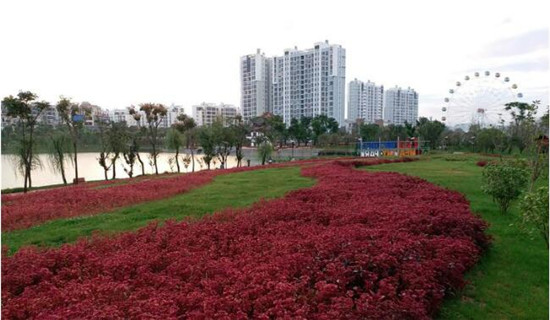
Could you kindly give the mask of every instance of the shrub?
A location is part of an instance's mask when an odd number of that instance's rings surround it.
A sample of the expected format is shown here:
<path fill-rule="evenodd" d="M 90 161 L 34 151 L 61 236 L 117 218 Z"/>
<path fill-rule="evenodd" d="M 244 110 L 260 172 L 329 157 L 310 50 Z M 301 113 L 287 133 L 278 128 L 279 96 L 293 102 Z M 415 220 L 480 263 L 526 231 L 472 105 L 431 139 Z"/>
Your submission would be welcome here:
<path fill-rule="evenodd" d="M 513 163 L 502 162 L 495 164 L 490 164 L 484 167 L 482 179 L 482 189 L 484 193 L 491 195 L 493 199 L 498 205 L 502 213 L 507 212 L 512 202 L 519 197 L 522 191 L 527 184 L 528 173 L 525 168 L 518 166 Z"/>
<path fill-rule="evenodd" d="M 475 164 L 480 167 L 484 167 L 486 166 L 488 162 L 484 160 L 480 160 Z"/>
<path fill-rule="evenodd" d="M 488 244 L 485 223 L 471 214 L 468 202 L 461 194 L 438 187 L 423 180 L 394 173 L 370 173 L 353 169 L 354 161 L 308 166 L 302 169 L 303 175 L 318 178 L 317 186 L 288 193 L 284 198 L 261 202 L 247 209 L 219 213 L 195 222 L 168 222 L 161 227 L 157 225 L 111 237 L 100 237 L 50 250 L 22 249 L 13 256 L 2 258 L 2 316 L 7 319 L 71 319 L 124 318 L 177 319 L 431 319 L 437 312 L 446 294 L 464 285 L 463 274 L 475 264 Z"/>
<path fill-rule="evenodd" d="M 548 187 L 540 187 L 535 191 L 527 193 L 520 203 L 520 207 L 523 227 L 529 229 L 532 231 L 539 232 L 543 237 L 547 246 L 549 245 L 548 239 L 549 235 L 549 200 Z"/>

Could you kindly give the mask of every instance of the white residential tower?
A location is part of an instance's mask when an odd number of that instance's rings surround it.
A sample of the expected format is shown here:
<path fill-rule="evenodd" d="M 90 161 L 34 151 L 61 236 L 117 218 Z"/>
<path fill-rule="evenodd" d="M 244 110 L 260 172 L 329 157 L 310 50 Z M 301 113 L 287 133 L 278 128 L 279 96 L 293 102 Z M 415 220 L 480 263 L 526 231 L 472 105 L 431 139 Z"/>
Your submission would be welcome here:
<path fill-rule="evenodd" d="M 385 90 L 384 107 L 384 124 L 389 124 L 402 125 L 406 122 L 413 124 L 416 123 L 418 116 L 418 94 L 415 90 L 410 88 L 404 89 L 397 87 Z"/>
<path fill-rule="evenodd" d="M 374 123 L 383 119 L 383 98 L 384 86 L 376 86 L 376 84 L 370 81 L 364 82 L 355 79 L 349 83 L 348 90 L 348 110 L 347 119 L 354 122 L 358 119 L 362 119 L 364 123 Z"/>

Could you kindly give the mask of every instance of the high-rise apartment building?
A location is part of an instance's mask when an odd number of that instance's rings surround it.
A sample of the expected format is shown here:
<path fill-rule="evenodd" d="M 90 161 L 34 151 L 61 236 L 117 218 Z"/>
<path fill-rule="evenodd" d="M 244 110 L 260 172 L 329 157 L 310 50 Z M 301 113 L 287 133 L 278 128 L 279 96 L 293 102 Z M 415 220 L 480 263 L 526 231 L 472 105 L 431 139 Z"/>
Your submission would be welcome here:
<path fill-rule="evenodd" d="M 347 119 L 350 121 L 355 121 L 360 118 L 365 123 L 374 123 L 379 120 L 383 120 L 383 98 L 384 86 L 378 86 L 374 83 L 369 81 L 365 82 L 355 79 L 349 83 L 348 90 L 348 110 Z"/>
<path fill-rule="evenodd" d="M 274 57 L 272 63 L 272 109 L 274 114 L 282 116 L 285 123 L 289 125 L 292 118 L 311 117 L 323 114 L 336 119 L 340 126 L 344 125 L 345 107 L 345 67 L 346 51 L 339 45 L 331 45 L 327 41 L 314 44 L 314 48 L 305 50 L 291 49 L 284 50 L 284 56 Z"/>
<path fill-rule="evenodd" d="M 259 116 L 266 112 L 271 112 L 271 59 L 265 57 L 259 48 L 255 54 L 249 55 L 241 57 L 240 71 L 241 75 L 241 106 L 243 114 L 243 118 L 246 120 Z"/>
<path fill-rule="evenodd" d="M 210 125 L 217 119 L 220 118 L 227 120 L 235 117 L 238 113 L 238 109 L 234 106 L 221 103 L 218 105 L 211 103 L 203 103 L 202 104 L 193 106 L 192 111 L 192 115 L 196 122 L 197 126 Z"/>
<path fill-rule="evenodd" d="M 418 117 L 418 93 L 412 88 L 404 89 L 397 87 L 385 90 L 384 107 L 384 123 L 389 124 L 402 125 L 406 122 L 413 124 L 415 123 Z"/>
<path fill-rule="evenodd" d="M 288 126 L 292 118 L 311 117 L 324 114 L 335 119 L 340 125 L 344 125 L 345 107 L 345 67 L 346 51 L 339 45 L 331 45 L 326 41 L 320 43 L 316 43 L 313 48 L 305 50 L 291 49 L 285 50 L 283 56 L 268 58 L 258 50 L 255 55 L 249 55 L 241 57 L 241 103 L 243 114 L 245 120 L 262 115 L 265 111 L 281 116 Z"/>

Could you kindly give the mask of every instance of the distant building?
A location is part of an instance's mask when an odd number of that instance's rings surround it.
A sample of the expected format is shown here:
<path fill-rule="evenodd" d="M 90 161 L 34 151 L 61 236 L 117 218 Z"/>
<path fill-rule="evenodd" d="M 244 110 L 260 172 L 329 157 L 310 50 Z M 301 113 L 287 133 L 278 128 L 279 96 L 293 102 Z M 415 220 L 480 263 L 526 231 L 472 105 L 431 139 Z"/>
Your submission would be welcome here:
<path fill-rule="evenodd" d="M 347 119 L 353 122 L 358 119 L 363 120 L 363 123 L 375 123 L 375 122 L 383 119 L 383 98 L 384 86 L 376 86 L 376 84 L 370 81 L 364 82 L 355 79 L 349 83 L 348 90 L 348 112 Z"/>
<path fill-rule="evenodd" d="M 323 114 L 335 119 L 340 126 L 344 126 L 345 106 L 345 67 L 346 51 L 339 45 L 329 45 L 328 41 L 314 44 L 314 48 L 305 50 L 291 49 L 286 49 L 283 56 L 274 57 L 272 61 L 272 110 L 273 114 L 282 116 L 284 122 L 289 125 L 292 118 L 311 117 Z"/>
<path fill-rule="evenodd" d="M 165 117 L 163 117 L 159 126 L 161 128 L 169 128 L 177 121 L 177 117 L 182 114 L 186 114 L 184 108 L 180 106 L 172 104 L 170 107 L 167 107 L 167 113 Z M 126 122 L 127 126 L 137 126 L 138 123 L 130 113 L 128 108 L 123 109 L 114 109 L 109 112 L 109 117 L 111 121 L 116 122 Z M 141 126 L 146 127 L 147 123 L 145 113 L 136 108 L 141 115 L 141 118 L 139 124 Z"/>
<path fill-rule="evenodd" d="M 202 104 L 193 106 L 192 109 L 192 115 L 197 125 L 197 126 L 210 125 L 217 119 L 220 118 L 226 120 L 237 117 L 238 111 L 235 106 L 221 103 L 218 105 L 211 103 L 202 103 Z"/>
<path fill-rule="evenodd" d="M 125 122 L 129 127 L 132 126 L 136 126 L 138 122 L 134 120 L 133 116 L 129 114 L 129 112 L 128 108 L 123 108 L 125 109 L 116 109 L 110 110 L 109 115 L 111 121 L 117 123 L 121 122 Z"/>
<path fill-rule="evenodd" d="M 387 89 L 384 96 L 384 124 L 389 124 L 402 125 L 406 122 L 413 124 L 416 123 L 418 116 L 418 94 L 415 90 L 410 88 L 404 89 L 396 86 L 395 88 Z"/>
<path fill-rule="evenodd" d="M 240 69 L 241 79 L 241 105 L 244 121 L 261 115 L 266 112 L 271 112 L 271 59 L 265 57 L 259 48 L 255 54 L 248 55 L 241 57 Z"/>
<path fill-rule="evenodd" d="M 167 107 L 168 111 L 166 116 L 160 126 L 161 127 L 167 128 L 172 126 L 172 125 L 178 121 L 177 118 L 180 115 L 185 114 L 185 111 L 183 107 L 172 104 L 170 107 Z"/>
<path fill-rule="evenodd" d="M 61 124 L 61 119 L 57 110 L 55 106 L 51 106 L 46 109 L 42 111 L 37 120 L 38 123 L 52 126 L 56 126 L 60 124 Z"/>

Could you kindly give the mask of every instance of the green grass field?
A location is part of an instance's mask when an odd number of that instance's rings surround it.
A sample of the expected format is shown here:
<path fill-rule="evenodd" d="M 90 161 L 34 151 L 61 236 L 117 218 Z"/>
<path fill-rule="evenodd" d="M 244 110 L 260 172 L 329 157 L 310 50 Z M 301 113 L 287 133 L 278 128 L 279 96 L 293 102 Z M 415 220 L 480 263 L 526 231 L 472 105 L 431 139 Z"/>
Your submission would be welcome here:
<path fill-rule="evenodd" d="M 55 220 L 31 228 L 9 232 L 2 232 L 2 246 L 9 246 L 9 254 L 15 253 L 21 246 L 27 245 L 48 246 L 58 246 L 62 244 L 75 241 L 79 238 L 89 236 L 94 232 L 112 233 L 137 229 L 144 226 L 153 220 L 180 219 L 188 217 L 195 218 L 227 208 L 240 208 L 249 206 L 258 200 L 280 197 L 292 190 L 312 186 L 316 180 L 300 176 L 300 167 L 280 168 L 250 171 L 216 177 L 212 183 L 183 194 L 170 198 L 127 207 L 108 213 L 83 217 Z"/>
<path fill-rule="evenodd" d="M 489 233 L 494 237 L 492 246 L 477 265 L 467 275 L 467 279 L 470 283 L 463 291 L 445 301 L 439 318 L 444 319 L 548 319 L 548 271 L 548 251 L 542 237 L 538 235 L 531 236 L 519 231 L 517 225 L 519 213 L 515 205 L 508 214 L 502 214 L 490 197 L 480 192 L 482 168 L 475 165 L 478 157 L 457 156 L 454 162 L 452 158 L 429 159 L 408 163 L 390 164 L 363 168 L 370 171 L 392 171 L 417 176 L 444 187 L 464 193 L 471 204 L 472 210 L 490 224 Z M 548 184 L 548 180 L 539 182 Z"/>

